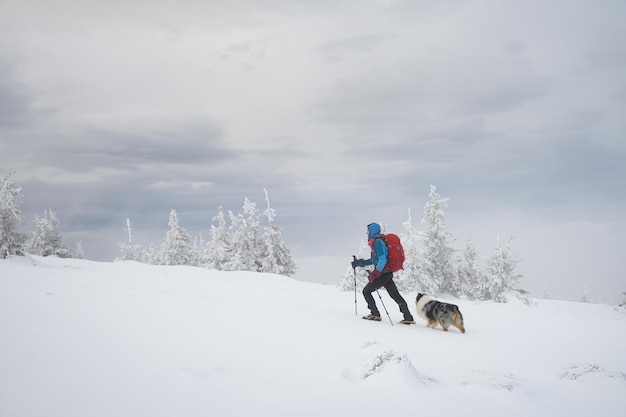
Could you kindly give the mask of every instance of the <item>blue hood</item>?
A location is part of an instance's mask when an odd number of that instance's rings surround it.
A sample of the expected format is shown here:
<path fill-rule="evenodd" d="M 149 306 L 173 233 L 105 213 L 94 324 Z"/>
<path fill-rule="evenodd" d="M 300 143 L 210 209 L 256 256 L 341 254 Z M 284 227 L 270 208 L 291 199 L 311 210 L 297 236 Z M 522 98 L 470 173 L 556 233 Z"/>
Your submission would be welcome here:
<path fill-rule="evenodd" d="M 381 232 L 381 228 L 379 224 L 375 223 L 370 223 L 367 227 L 369 232 L 368 237 L 368 239 L 370 239 L 374 237 Z"/>

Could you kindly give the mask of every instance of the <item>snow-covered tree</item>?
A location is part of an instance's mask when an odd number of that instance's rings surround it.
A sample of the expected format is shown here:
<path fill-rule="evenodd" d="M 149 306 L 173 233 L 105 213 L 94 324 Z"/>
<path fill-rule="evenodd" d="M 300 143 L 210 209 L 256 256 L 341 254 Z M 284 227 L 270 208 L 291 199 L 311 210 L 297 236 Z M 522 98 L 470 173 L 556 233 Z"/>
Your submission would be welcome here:
<path fill-rule="evenodd" d="M 294 274 L 298 270 L 282 237 L 282 230 L 273 223 L 276 215 L 275 211 L 270 205 L 268 191 L 264 189 L 267 207 L 263 214 L 267 219 L 267 225 L 265 225 L 263 232 L 263 238 L 259 245 L 259 252 L 257 260 L 258 268 L 258 272 L 264 272 L 275 273 L 289 276 Z"/>
<path fill-rule="evenodd" d="M 450 245 L 454 240 L 447 230 L 447 226 L 444 209 L 448 207 L 448 199 L 440 196 L 436 191 L 436 187 L 431 184 L 430 199 L 425 206 L 422 223 L 426 225 L 426 231 L 422 233 L 423 244 L 425 249 L 423 259 L 423 269 L 420 278 L 421 288 L 427 293 L 436 295 L 443 292 L 458 296 L 460 289 L 453 262 L 453 249 Z"/>
<path fill-rule="evenodd" d="M 13 171 L 9 171 L 7 175 L 2 179 L 2 183 L 0 189 L 0 259 L 6 258 L 12 254 L 23 255 L 25 236 L 16 232 L 16 228 L 21 224 L 22 220 L 19 208 L 20 199 L 22 198 L 21 187 L 17 187 L 11 178 Z"/>
<path fill-rule="evenodd" d="M 230 256 L 231 248 L 231 240 L 226 225 L 225 215 L 221 206 L 219 206 L 217 215 L 212 218 L 213 223 L 211 226 L 211 239 L 207 244 L 207 254 L 206 267 L 221 270 L 226 270 Z"/>
<path fill-rule="evenodd" d="M 193 266 L 202 267 L 206 267 L 208 263 L 208 251 L 207 242 L 203 239 L 202 234 L 194 238 L 190 249 L 189 258 L 189 265 Z"/>
<path fill-rule="evenodd" d="M 79 241 L 76 243 L 75 250 L 73 256 L 76 259 L 84 259 L 84 252 L 82 247 L 82 243 L 83 242 Z"/>
<path fill-rule="evenodd" d="M 170 228 L 167 233 L 158 255 L 159 264 L 168 265 L 188 265 L 189 261 L 189 247 L 190 237 L 184 229 L 179 224 L 178 217 L 176 212 L 173 208 L 170 213 L 168 224 Z"/>
<path fill-rule="evenodd" d="M 505 247 L 501 247 L 499 236 L 497 238 L 497 244 L 492 255 L 487 262 L 487 270 L 483 277 L 483 280 L 479 286 L 479 298 L 483 300 L 491 299 L 497 302 L 506 302 L 505 293 L 513 290 L 520 291 L 519 284 L 519 280 L 523 275 L 516 273 L 516 268 L 521 259 L 514 255 L 511 250 L 510 245 L 513 237 L 509 238 L 506 243 Z"/>
<path fill-rule="evenodd" d="M 148 264 L 158 264 L 159 262 L 159 253 L 154 245 L 155 244 L 150 243 L 147 249 L 143 251 L 142 250 L 141 262 Z"/>
<path fill-rule="evenodd" d="M 229 215 L 231 222 L 231 247 L 229 253 L 230 256 L 225 265 L 223 265 L 224 269 L 229 270 L 256 271 L 257 267 L 256 261 L 258 256 L 257 239 L 257 234 L 260 223 L 260 219 L 256 205 L 247 198 L 244 199 L 243 212 L 236 215 L 230 210 Z"/>
<path fill-rule="evenodd" d="M 462 288 L 462 293 L 469 296 L 471 298 L 479 298 L 478 289 L 483 279 L 483 272 L 480 266 L 477 252 L 471 239 L 468 239 L 462 256 L 458 264 L 459 265 L 458 270 L 459 282 Z"/>
<path fill-rule="evenodd" d="M 358 291 L 359 288 L 363 288 L 364 285 L 366 285 L 367 281 L 359 283 L 360 279 L 356 275 L 357 270 L 352 268 L 351 265 L 347 265 L 346 270 L 344 274 L 338 283 L 337 288 L 341 291 Z"/>
<path fill-rule="evenodd" d="M 34 255 L 47 256 L 57 256 L 63 258 L 70 258 L 70 252 L 62 243 L 62 236 L 59 229 L 59 220 L 52 209 L 45 211 L 43 217 L 35 216 L 35 229 L 28 238 L 26 246 L 28 252 Z"/>
<path fill-rule="evenodd" d="M 127 232 L 128 236 L 128 242 L 119 242 L 118 245 L 122 254 L 121 256 L 115 259 L 115 261 L 137 261 L 141 262 L 143 258 L 142 250 L 140 245 L 134 243 L 132 232 L 131 222 L 130 218 L 126 218 L 126 226 L 123 230 Z"/>
<path fill-rule="evenodd" d="M 356 283 L 357 289 L 362 289 L 368 282 L 368 273 L 366 268 L 358 267 L 353 271 L 351 265 L 352 259 L 346 261 L 348 265 L 345 272 L 338 284 L 338 288 L 343 291 L 354 291 L 355 283 L 355 273 L 356 275 Z M 364 238 L 361 238 L 359 249 L 355 255 L 356 259 L 369 259 L 371 250 Z"/>
<path fill-rule="evenodd" d="M 421 240 L 419 231 L 414 226 L 412 220 L 411 210 L 408 208 L 408 218 L 403 224 L 404 228 L 404 232 L 400 235 L 405 254 L 405 261 L 403 265 L 404 269 L 395 275 L 394 280 L 399 290 L 408 292 L 420 289 L 420 277 L 422 273 L 422 253 L 420 248 Z"/>

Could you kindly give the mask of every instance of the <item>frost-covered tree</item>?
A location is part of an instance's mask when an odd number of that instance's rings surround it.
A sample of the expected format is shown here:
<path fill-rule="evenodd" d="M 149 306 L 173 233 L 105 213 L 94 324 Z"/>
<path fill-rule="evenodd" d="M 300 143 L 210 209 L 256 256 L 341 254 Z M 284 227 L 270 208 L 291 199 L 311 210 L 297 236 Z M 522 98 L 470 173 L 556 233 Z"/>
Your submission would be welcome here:
<path fill-rule="evenodd" d="M 267 207 L 263 214 L 267 219 L 267 223 L 264 228 L 262 240 L 259 245 L 259 251 L 257 261 L 259 272 L 264 272 L 275 273 L 290 276 L 296 272 L 297 268 L 282 237 L 282 230 L 273 223 L 276 215 L 275 211 L 270 205 L 268 191 L 264 189 Z"/>
<path fill-rule="evenodd" d="M 170 213 L 168 224 L 170 228 L 167 233 L 164 242 L 162 243 L 158 258 L 159 264 L 168 265 L 188 265 L 189 261 L 189 247 L 190 237 L 184 229 L 180 226 L 176 211 L 173 208 Z"/>
<path fill-rule="evenodd" d="M 142 250 L 141 262 L 148 264 L 158 264 L 159 262 L 159 253 L 154 245 L 155 244 L 150 243 L 147 249 L 143 251 Z"/>
<path fill-rule="evenodd" d="M 245 227 L 245 220 L 241 213 L 235 215 L 232 211 L 228 210 L 228 215 L 231 223 L 228 229 L 231 244 L 225 253 L 226 258 L 219 269 L 229 271 L 247 271 L 255 269 L 255 254 L 248 252 L 250 245 L 239 240 L 245 235 L 244 231 Z"/>
<path fill-rule="evenodd" d="M 448 199 L 440 196 L 436 191 L 436 187 L 432 184 L 429 199 L 425 207 L 422 223 L 426 225 L 426 229 L 422 234 L 424 249 L 422 273 L 420 277 L 420 283 L 423 290 L 430 294 L 447 293 L 458 296 L 460 289 L 453 262 L 453 249 L 450 245 L 454 240 L 447 230 L 447 223 L 445 217 L 445 209 L 448 205 Z"/>
<path fill-rule="evenodd" d="M 483 272 L 480 266 L 477 252 L 471 239 L 468 239 L 462 256 L 458 264 L 458 272 L 459 282 L 462 288 L 462 293 L 472 298 L 479 298 L 479 290 L 480 284 L 483 280 Z"/>
<path fill-rule="evenodd" d="M 83 242 L 79 241 L 76 243 L 75 250 L 73 256 L 76 259 L 84 259 L 84 252 L 82 247 L 82 243 Z"/>
<path fill-rule="evenodd" d="M 403 265 L 404 269 L 396 274 L 395 282 L 400 291 L 412 291 L 420 289 L 420 277 L 422 273 L 422 255 L 420 247 L 421 242 L 420 233 L 414 226 L 412 220 L 411 210 L 409 208 L 407 220 L 403 223 L 404 231 L 401 235 L 401 240 L 405 254 L 405 261 Z"/>
<path fill-rule="evenodd" d="M 213 223 L 211 226 L 211 239 L 207 244 L 207 254 L 206 267 L 221 270 L 226 270 L 230 256 L 231 248 L 231 240 L 226 225 L 225 215 L 221 206 L 219 206 L 217 215 L 212 218 Z"/>
<path fill-rule="evenodd" d="M 25 236 L 16 232 L 16 228 L 22 223 L 21 212 L 19 209 L 20 200 L 23 196 L 21 192 L 21 187 L 17 187 L 11 178 L 12 172 L 11 169 L 3 179 L 0 189 L 0 259 L 6 258 L 11 255 L 23 255 Z"/>
<path fill-rule="evenodd" d="M 487 270 L 483 277 L 483 280 L 479 286 L 479 298 L 483 300 L 493 300 L 497 302 L 506 302 L 505 293 L 512 290 L 521 291 L 519 287 L 519 279 L 523 276 L 515 271 L 521 259 L 514 255 L 511 250 L 510 244 L 513 238 L 513 236 L 507 240 L 505 247 L 501 247 L 499 235 L 497 238 L 497 244 L 492 255 L 487 262 Z"/>
<path fill-rule="evenodd" d="M 337 288 L 341 291 L 358 291 L 359 288 L 363 288 L 367 281 L 363 282 L 361 278 L 357 276 L 357 269 L 352 269 L 351 265 L 347 265 L 345 272 L 340 280 L 337 285 Z"/>
<path fill-rule="evenodd" d="M 343 291 L 354 291 L 355 285 L 355 273 L 356 275 L 356 285 L 357 289 L 362 289 L 368 282 L 368 273 L 366 268 L 358 267 L 353 271 L 350 263 L 352 259 L 346 262 L 348 263 L 346 271 L 338 284 L 338 288 Z M 361 238 L 359 249 L 355 257 L 358 259 L 370 259 L 370 248 L 364 238 Z"/>
<path fill-rule="evenodd" d="M 70 252 L 62 243 L 62 236 L 59 229 L 59 220 L 52 209 L 45 211 L 43 217 L 35 216 L 35 230 L 29 235 L 26 246 L 28 252 L 34 255 L 47 256 L 57 256 L 63 258 L 70 258 Z"/>
<path fill-rule="evenodd" d="M 190 249 L 189 258 L 189 265 L 193 266 L 202 267 L 206 267 L 208 263 L 208 251 L 207 242 L 203 239 L 202 234 L 194 238 Z"/>
<path fill-rule="evenodd" d="M 230 256 L 223 268 L 227 270 L 252 271 L 257 271 L 257 266 L 256 261 L 258 256 L 257 239 L 257 234 L 260 223 L 260 219 L 256 205 L 247 198 L 244 199 L 243 212 L 236 215 L 230 210 L 229 215 L 231 222 L 231 245 L 229 253 Z"/>
<path fill-rule="evenodd" d="M 140 245 L 134 243 L 132 232 L 131 222 L 130 218 L 126 218 L 126 226 L 123 230 L 127 232 L 128 236 L 128 242 L 119 242 L 118 245 L 122 254 L 121 256 L 115 259 L 115 261 L 136 261 L 141 262 L 143 259 L 143 254 Z"/>

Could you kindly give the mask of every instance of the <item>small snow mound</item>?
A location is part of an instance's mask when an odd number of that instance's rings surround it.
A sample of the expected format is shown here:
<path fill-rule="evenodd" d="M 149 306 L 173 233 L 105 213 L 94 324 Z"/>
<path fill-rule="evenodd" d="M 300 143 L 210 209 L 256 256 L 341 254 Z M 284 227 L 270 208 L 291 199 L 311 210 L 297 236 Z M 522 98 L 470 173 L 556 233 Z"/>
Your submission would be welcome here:
<path fill-rule="evenodd" d="M 349 369 L 344 369 L 341 373 L 341 377 L 348 381 L 353 383 L 359 381 L 359 376 L 353 371 Z"/>
<path fill-rule="evenodd" d="M 406 379 L 424 385 L 435 381 L 434 379 L 420 374 L 406 354 L 401 354 L 391 351 L 386 351 L 377 356 L 367 365 L 365 370 L 362 375 L 362 379 L 365 380 L 375 375 L 383 373 L 394 373 L 399 374 Z"/>

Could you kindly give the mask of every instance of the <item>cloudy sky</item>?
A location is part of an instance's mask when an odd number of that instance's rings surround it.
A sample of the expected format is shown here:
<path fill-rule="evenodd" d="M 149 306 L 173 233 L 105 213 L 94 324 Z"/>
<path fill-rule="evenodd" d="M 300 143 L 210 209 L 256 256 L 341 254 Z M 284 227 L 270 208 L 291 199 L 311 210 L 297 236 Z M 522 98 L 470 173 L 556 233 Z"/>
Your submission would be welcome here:
<path fill-rule="evenodd" d="M 471 237 L 482 256 L 491 255 L 498 233 L 503 240 L 514 234 L 513 251 L 522 258 L 523 286 L 539 295 L 544 287 L 555 297 L 579 299 L 587 283 L 593 301 L 618 302 L 625 288 L 626 180 L 626 2 L 605 0 L 364 1 L 140 0 L 4 0 L 0 2 L 0 171 L 14 170 L 13 180 L 23 189 L 22 213 L 28 229 L 36 215 L 51 207 L 60 219 L 66 245 L 72 248 L 80 239 L 87 259 L 112 260 L 118 253 L 117 242 L 125 240 L 124 221 L 130 217 L 137 242 L 159 244 L 165 235 L 170 209 L 175 209 L 185 230 L 206 236 L 218 206 L 240 212 L 245 196 L 263 208 L 266 187 L 287 241 L 305 278 L 336 283 L 357 248 L 367 222 L 378 221 L 399 232 L 410 211 L 418 228 L 431 183 L 450 203 L 446 216 L 459 248 Z"/>

